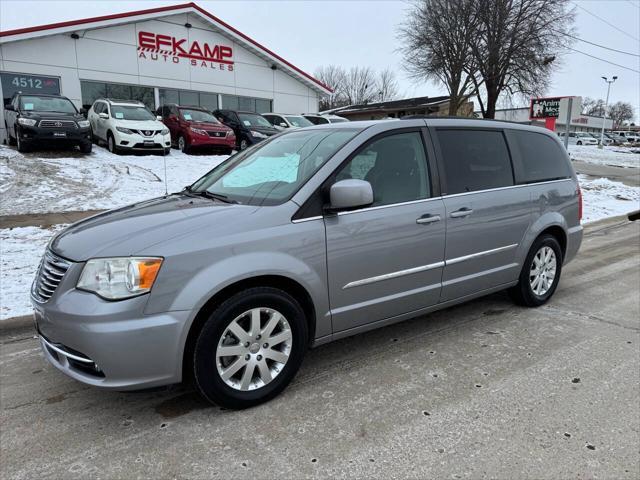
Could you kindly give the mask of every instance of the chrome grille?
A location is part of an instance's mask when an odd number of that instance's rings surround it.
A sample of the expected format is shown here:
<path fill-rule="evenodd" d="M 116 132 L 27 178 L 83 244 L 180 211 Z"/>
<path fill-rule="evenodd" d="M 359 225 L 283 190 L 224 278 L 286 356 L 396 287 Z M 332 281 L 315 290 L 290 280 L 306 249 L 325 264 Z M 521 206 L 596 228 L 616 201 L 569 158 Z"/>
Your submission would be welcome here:
<path fill-rule="evenodd" d="M 47 249 L 42 259 L 32 286 L 32 295 L 35 300 L 40 303 L 44 303 L 49 300 L 55 291 L 71 264 L 67 261 L 59 257 Z"/>
<path fill-rule="evenodd" d="M 222 131 L 223 132 L 215 131 L 207 131 L 208 135 L 211 137 L 223 138 L 226 137 L 226 132 Z"/>
<path fill-rule="evenodd" d="M 68 120 L 41 120 L 39 123 L 39 127 L 46 128 L 61 128 L 68 127 L 75 128 L 77 127 L 76 122 Z"/>
<path fill-rule="evenodd" d="M 160 133 L 160 130 L 141 130 L 132 129 L 131 128 L 132 132 L 137 133 L 145 137 L 152 137 Z"/>

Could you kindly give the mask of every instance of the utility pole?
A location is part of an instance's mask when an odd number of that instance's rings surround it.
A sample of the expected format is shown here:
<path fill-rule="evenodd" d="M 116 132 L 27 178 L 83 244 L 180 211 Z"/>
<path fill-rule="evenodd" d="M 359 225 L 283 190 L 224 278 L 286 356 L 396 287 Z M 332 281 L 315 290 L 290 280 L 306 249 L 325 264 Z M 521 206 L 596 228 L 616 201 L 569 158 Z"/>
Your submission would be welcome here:
<path fill-rule="evenodd" d="M 612 76 L 612 80 L 608 80 L 608 78 L 603 76 L 602 78 L 607 84 L 607 93 L 604 107 L 603 118 L 603 122 L 601 132 L 601 136 L 598 148 L 603 149 L 603 142 L 605 126 L 607 108 L 608 106 L 608 102 L 610 91 L 611 84 L 617 80 L 618 76 Z"/>

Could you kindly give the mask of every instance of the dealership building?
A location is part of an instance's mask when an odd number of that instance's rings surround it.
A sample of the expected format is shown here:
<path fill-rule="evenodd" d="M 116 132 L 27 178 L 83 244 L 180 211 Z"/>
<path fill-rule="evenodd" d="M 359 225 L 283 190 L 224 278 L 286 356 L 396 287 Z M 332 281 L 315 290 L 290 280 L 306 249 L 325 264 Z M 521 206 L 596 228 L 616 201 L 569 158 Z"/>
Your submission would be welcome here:
<path fill-rule="evenodd" d="M 317 112 L 319 96 L 331 93 L 330 89 L 321 82 L 243 33 L 193 3 L 143 10 L 0 32 L 0 93 L 3 99 L 0 109 L 0 141 L 5 140 L 4 106 L 15 92 L 60 94 L 69 98 L 79 107 L 89 108 L 95 99 L 102 97 L 140 100 L 153 110 L 166 103 L 201 106 L 211 110 L 218 108 L 236 109 L 261 113 L 272 111 L 291 113 Z"/>

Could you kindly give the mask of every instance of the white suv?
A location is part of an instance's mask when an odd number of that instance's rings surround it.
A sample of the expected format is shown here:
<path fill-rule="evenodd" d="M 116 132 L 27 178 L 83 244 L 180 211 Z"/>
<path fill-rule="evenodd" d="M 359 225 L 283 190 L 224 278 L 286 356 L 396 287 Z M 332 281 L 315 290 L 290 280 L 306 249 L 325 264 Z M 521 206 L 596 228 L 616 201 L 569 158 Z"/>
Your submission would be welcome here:
<path fill-rule="evenodd" d="M 122 101 L 107 99 L 97 99 L 90 109 L 87 117 L 90 123 L 92 137 L 96 143 L 105 142 L 109 151 L 113 153 L 119 153 L 125 151 L 150 151 L 170 153 L 171 141 L 169 130 L 143 103 L 134 101 Z"/>
<path fill-rule="evenodd" d="M 268 113 L 263 113 L 262 116 L 268 120 L 276 129 L 281 130 L 289 128 L 301 128 L 311 126 L 314 124 L 301 115 L 290 114 Z"/>

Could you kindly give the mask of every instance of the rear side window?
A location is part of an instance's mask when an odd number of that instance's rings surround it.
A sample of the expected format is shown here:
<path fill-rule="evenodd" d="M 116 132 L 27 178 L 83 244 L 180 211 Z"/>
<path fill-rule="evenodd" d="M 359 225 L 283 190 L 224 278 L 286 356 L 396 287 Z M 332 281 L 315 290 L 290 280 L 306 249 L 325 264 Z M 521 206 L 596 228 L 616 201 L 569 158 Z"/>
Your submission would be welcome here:
<path fill-rule="evenodd" d="M 510 157 L 504 136 L 501 131 L 458 129 L 437 129 L 437 134 L 443 159 L 446 179 L 446 194 L 454 194 L 510 186 L 514 185 L 514 180 Z"/>
<path fill-rule="evenodd" d="M 520 155 L 522 166 L 522 172 L 518 172 L 517 179 L 517 183 L 528 183 L 560 179 L 567 178 L 571 175 L 564 151 L 554 140 L 543 134 L 526 131 L 512 130 L 510 134 Z"/>

